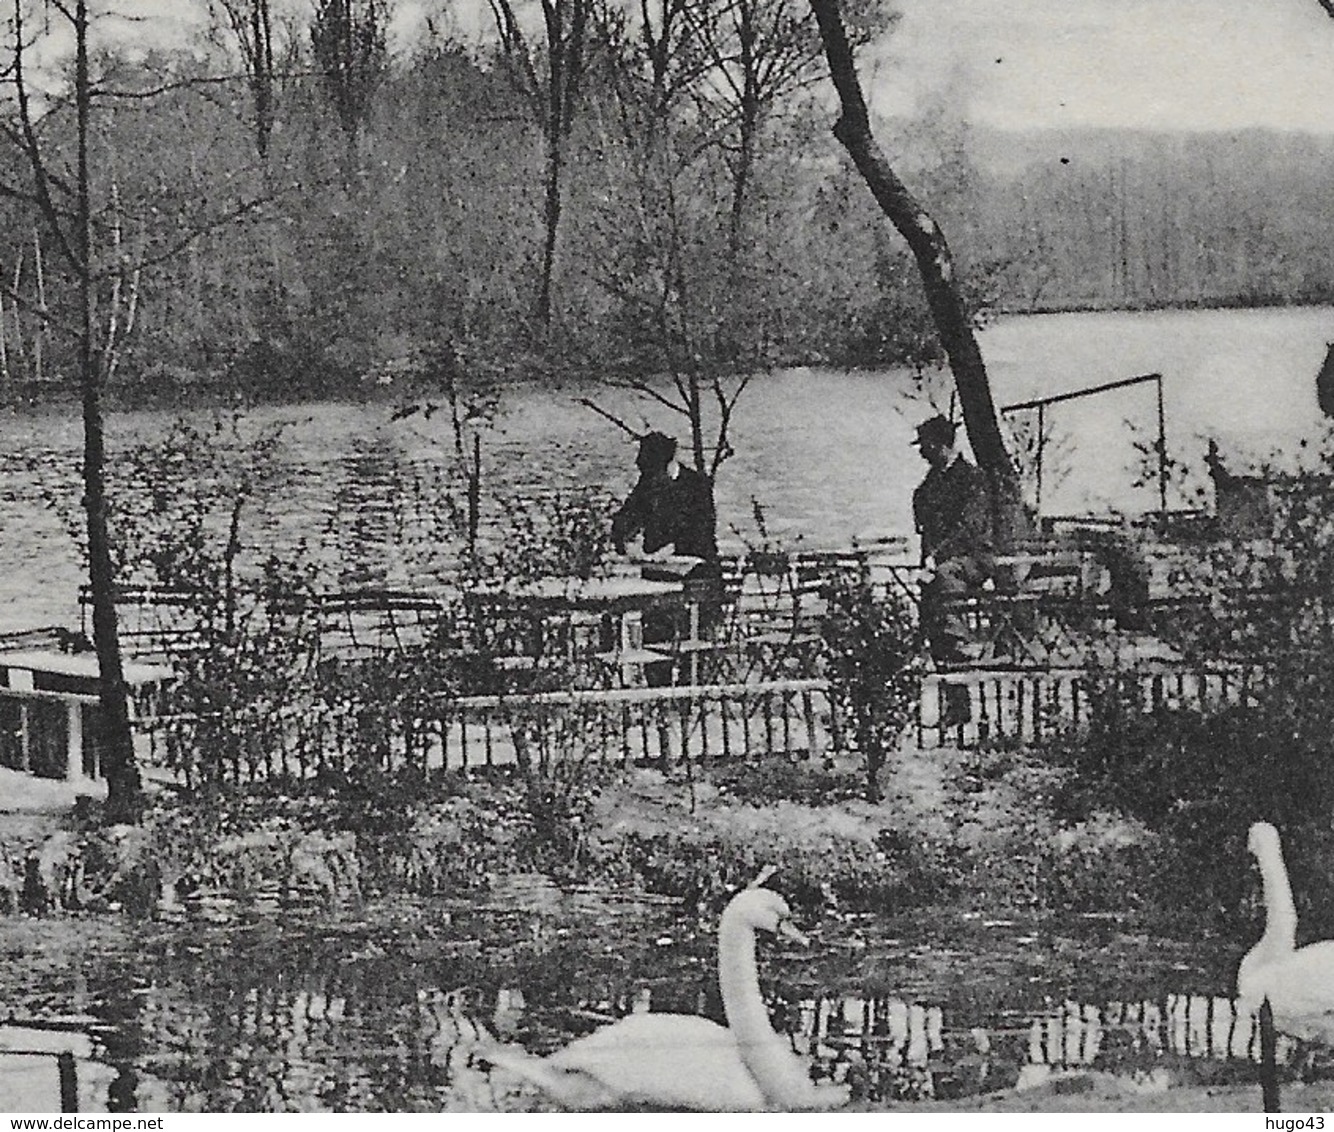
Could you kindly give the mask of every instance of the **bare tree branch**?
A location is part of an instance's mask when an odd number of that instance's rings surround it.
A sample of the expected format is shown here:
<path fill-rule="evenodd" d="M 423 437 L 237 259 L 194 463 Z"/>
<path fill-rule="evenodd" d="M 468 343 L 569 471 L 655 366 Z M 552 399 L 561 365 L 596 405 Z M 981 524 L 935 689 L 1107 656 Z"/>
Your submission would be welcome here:
<path fill-rule="evenodd" d="M 611 382 L 615 386 L 642 395 L 675 412 L 689 416 L 687 409 L 644 382 L 632 379 L 624 379 Z"/>
<path fill-rule="evenodd" d="M 509 0 L 488 0 L 501 45 L 507 57 L 519 66 L 519 74 L 523 81 L 514 81 L 514 71 L 510 72 L 511 80 L 516 88 L 529 103 L 534 115 L 540 122 L 545 120 L 541 81 L 538 76 L 531 52 Z"/>
<path fill-rule="evenodd" d="M 30 205 L 39 205 L 39 199 L 34 193 L 0 181 L 0 197 L 18 201 Z"/>
<path fill-rule="evenodd" d="M 244 80 L 240 76 L 230 75 L 218 75 L 216 76 L 196 76 L 162 83 L 155 86 L 132 90 L 103 86 L 94 86 L 90 88 L 90 95 L 94 98 L 124 100 L 148 100 L 179 91 L 200 88 L 207 86 L 228 86 Z"/>
<path fill-rule="evenodd" d="M 51 230 L 63 255 L 73 264 L 79 264 L 78 256 L 61 222 L 61 214 L 56 208 L 51 195 L 51 180 L 46 163 L 43 158 L 31 110 L 30 95 L 25 77 L 24 58 L 22 0 L 15 0 L 14 9 L 15 44 L 13 68 L 15 89 L 22 134 L 20 143 L 33 173 L 37 203 Z"/>
<path fill-rule="evenodd" d="M 749 373 L 742 376 L 732 394 L 728 397 L 720 378 L 715 378 L 713 382 L 713 390 L 717 404 L 719 420 L 717 432 L 717 440 L 711 467 L 710 478 L 715 477 L 719 468 L 724 461 L 734 454 L 730 439 L 730 424 L 736 404 L 749 384 L 753 375 Z"/>
<path fill-rule="evenodd" d="M 20 306 L 40 319 L 45 326 L 56 329 L 73 337 L 79 333 L 80 328 L 76 323 L 57 317 L 45 306 L 28 298 L 15 287 L 7 282 L 0 281 L 0 292 L 18 306 Z"/>
<path fill-rule="evenodd" d="M 588 398 L 578 398 L 577 403 L 589 409 L 610 422 L 625 432 L 633 438 L 637 439 L 641 438 L 643 434 L 613 414 L 604 409 Z"/>
<path fill-rule="evenodd" d="M 5 138 L 26 156 L 29 152 L 27 138 L 20 132 L 4 122 L 0 122 L 0 136 Z M 45 176 L 49 185 L 60 193 L 63 198 L 72 199 L 75 195 L 73 187 L 62 177 L 53 171 L 48 166 L 45 170 Z M 41 208 L 40 195 L 29 194 L 29 201 Z M 67 210 L 59 213 L 67 219 L 73 219 Z M 33 137 L 35 141 L 40 142 L 34 128 Z"/>
<path fill-rule="evenodd" d="M 228 226 L 258 210 L 279 197 L 277 193 L 244 201 L 230 209 L 213 217 L 191 229 L 158 253 L 138 259 L 131 270 L 138 272 L 171 260 L 206 235 Z M 95 276 L 100 279 L 110 278 L 125 270 L 123 263 Z M 296 191 L 303 186 L 293 185 L 290 191 Z"/>

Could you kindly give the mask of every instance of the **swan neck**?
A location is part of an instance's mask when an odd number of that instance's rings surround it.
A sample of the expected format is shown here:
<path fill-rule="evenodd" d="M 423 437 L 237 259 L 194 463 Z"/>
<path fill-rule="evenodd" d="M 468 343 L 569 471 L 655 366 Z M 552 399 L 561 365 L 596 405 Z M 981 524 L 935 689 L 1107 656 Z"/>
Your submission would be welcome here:
<path fill-rule="evenodd" d="M 752 1067 L 746 1052 L 758 1043 L 776 1038 L 759 988 L 754 928 L 725 914 L 719 931 L 719 981 L 722 1000 L 729 1028 L 735 1036 L 744 1061 Z"/>
<path fill-rule="evenodd" d="M 754 928 L 744 921 L 724 914 L 719 935 L 719 977 L 725 1015 L 740 1058 L 771 1109 L 782 1111 L 812 1107 L 815 1099 L 807 1073 L 794 1054 L 788 1041 L 774 1031 L 759 987 Z"/>
<path fill-rule="evenodd" d="M 1290 949 L 1295 947 L 1297 917 L 1290 884 L 1280 846 L 1271 846 L 1258 853 L 1257 858 L 1261 875 L 1266 917 L 1264 939 Z"/>

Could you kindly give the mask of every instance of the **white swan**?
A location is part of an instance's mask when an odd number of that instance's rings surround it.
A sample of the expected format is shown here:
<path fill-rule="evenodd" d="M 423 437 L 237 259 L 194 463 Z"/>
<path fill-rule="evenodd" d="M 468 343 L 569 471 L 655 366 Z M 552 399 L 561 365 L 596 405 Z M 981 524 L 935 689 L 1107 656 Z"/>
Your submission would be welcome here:
<path fill-rule="evenodd" d="M 1334 1037 L 1334 939 L 1296 948 L 1297 917 L 1278 831 L 1268 822 L 1257 822 L 1249 829 L 1248 846 L 1258 863 L 1266 912 L 1265 930 L 1260 940 L 1240 962 L 1237 977 L 1238 1008 L 1253 1013 L 1265 998 L 1269 999 L 1277 1028 L 1298 1037 Z"/>
<path fill-rule="evenodd" d="M 759 989 L 755 955 L 755 931 L 762 930 L 805 940 L 790 924 L 790 910 L 781 895 L 752 885 L 733 898 L 722 915 L 718 943 L 720 989 L 728 1027 L 724 1027 L 697 1015 L 637 1013 L 577 1040 L 543 1059 L 507 1048 L 487 1053 L 487 1059 L 537 1085 L 568 1109 L 583 1110 L 630 1105 L 649 1105 L 703 1111 L 784 1111 L 835 1107 L 848 1099 L 843 1086 L 813 1084 L 790 1044 L 773 1030 Z"/>

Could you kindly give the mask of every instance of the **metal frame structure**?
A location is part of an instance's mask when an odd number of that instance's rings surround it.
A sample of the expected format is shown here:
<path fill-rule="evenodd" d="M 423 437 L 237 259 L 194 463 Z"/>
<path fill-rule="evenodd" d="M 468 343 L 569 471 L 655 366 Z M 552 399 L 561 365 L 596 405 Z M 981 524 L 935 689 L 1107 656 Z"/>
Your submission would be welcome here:
<path fill-rule="evenodd" d="M 1038 414 L 1036 464 L 1036 505 L 1040 510 L 1042 489 L 1042 460 L 1045 441 L 1045 417 L 1047 406 L 1104 393 L 1149 382 L 1155 383 L 1156 394 L 1159 512 L 1163 516 L 1167 511 L 1167 485 L 1168 471 L 1163 393 L 1163 374 L 1150 373 L 1081 389 L 1003 406 L 1000 410 L 1002 416 L 1017 412 L 1036 410 Z"/>

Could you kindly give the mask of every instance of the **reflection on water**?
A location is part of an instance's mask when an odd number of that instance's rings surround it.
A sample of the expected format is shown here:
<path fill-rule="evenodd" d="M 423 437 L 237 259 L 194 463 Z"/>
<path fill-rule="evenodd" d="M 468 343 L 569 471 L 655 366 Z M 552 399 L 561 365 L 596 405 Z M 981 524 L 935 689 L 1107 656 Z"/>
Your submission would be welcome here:
<path fill-rule="evenodd" d="M 1068 1002 L 1049 1016 L 1033 1020 L 1028 1035 L 1028 1059 L 1019 1072 L 1018 1087 L 1030 1087 L 1061 1071 L 1097 1067 L 1126 1074 L 1146 1088 L 1161 1088 L 1173 1083 L 1173 1076 L 1164 1060 L 1165 1056 L 1225 1063 L 1259 1062 L 1260 1034 L 1257 1018 L 1249 1012 L 1239 1011 L 1233 998 L 1171 992 L 1160 1000 L 1127 1003 L 1110 1002 L 1101 1006 Z M 1280 1034 L 1277 1059 L 1281 1066 L 1291 1062 L 1299 1047 L 1296 1042 Z M 1176 1079 L 1199 1079 L 1202 1074 L 1179 1071 Z M 1249 1071 L 1234 1075 L 1240 1082 L 1254 1079 Z"/>
<path fill-rule="evenodd" d="M 61 971 L 6 992 L 16 1016 L 66 1018 L 82 1003 L 87 1064 L 100 1066 L 98 1108 L 178 1111 L 509 1110 L 543 1107 L 543 1098 L 485 1060 L 493 1042 L 514 1043 L 540 1055 L 631 1012 L 667 1010 L 723 1019 L 713 972 L 713 940 L 665 906 L 612 902 L 560 894 L 538 909 L 448 907 L 431 903 L 380 907 L 373 922 L 319 928 L 267 920 L 230 928 L 188 924 L 144 926 L 142 939 L 119 950 L 98 952 L 95 936 L 82 957 L 77 987 Z M 865 1101 L 943 1099 L 1035 1084 L 1077 1070 L 1114 1074 L 1131 1088 L 1151 1090 L 1179 1083 L 1254 1083 L 1259 1044 L 1251 1018 L 1237 1015 L 1229 998 L 1204 992 L 1223 967 L 1210 955 L 1181 971 L 1187 946 L 1135 936 L 1113 939 L 1054 934 L 1042 944 L 1016 931 L 1006 936 L 959 940 L 938 968 L 905 961 L 901 940 L 869 941 L 867 961 L 846 965 L 834 940 L 817 953 L 763 954 L 761 975 L 775 1025 L 814 1064 L 816 1076 L 845 1082 Z M 1309 1066 L 1303 1046 L 1284 1040 L 1279 1057 L 1292 1073 Z M 901 989 L 869 994 L 855 987 L 886 983 L 886 956 L 900 969 Z M 1088 963 L 1090 976 L 1071 983 L 1064 972 Z M 1117 983 L 1133 993 L 1117 1000 L 1102 996 Z M 1046 980 L 1032 981 L 1033 969 L 1052 972 Z"/>

